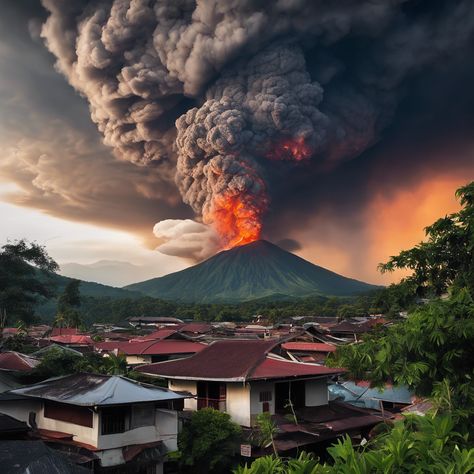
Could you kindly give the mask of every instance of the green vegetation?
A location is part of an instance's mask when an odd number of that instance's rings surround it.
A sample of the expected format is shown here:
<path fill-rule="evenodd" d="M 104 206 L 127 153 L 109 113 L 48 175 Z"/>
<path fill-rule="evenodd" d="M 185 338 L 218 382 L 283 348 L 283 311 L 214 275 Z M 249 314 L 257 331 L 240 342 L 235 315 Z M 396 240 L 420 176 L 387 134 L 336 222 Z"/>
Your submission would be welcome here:
<path fill-rule="evenodd" d="M 466 437 L 455 431 L 455 423 L 448 413 L 442 416 L 428 416 L 424 417 L 409 415 L 406 419 L 396 422 L 394 426 L 376 437 L 362 448 L 355 447 L 348 435 L 327 450 L 332 461 L 322 464 L 310 454 L 303 452 L 295 459 L 284 460 L 275 456 L 268 456 L 257 459 L 249 466 L 241 466 L 234 470 L 234 474 L 406 474 L 416 473 L 437 474 L 468 474 L 474 471 L 474 449 L 469 447 Z"/>
<path fill-rule="evenodd" d="M 381 272 L 389 272 L 398 269 L 409 269 L 413 273 L 401 282 L 418 296 L 439 296 L 446 292 L 449 288 L 453 291 L 463 288 L 468 288 L 474 297 L 474 280 L 474 182 L 471 183 L 457 190 L 456 195 L 462 207 L 460 211 L 441 218 L 425 229 L 427 240 L 420 243 L 411 249 L 403 251 L 398 256 L 392 256 L 389 261 L 379 266 Z"/>
<path fill-rule="evenodd" d="M 387 382 L 397 384 L 406 384 L 423 396 L 431 396 L 440 383 L 448 383 L 451 388 L 453 402 L 456 407 L 471 407 L 474 414 L 474 302 L 469 293 L 464 289 L 447 301 L 433 301 L 415 310 L 406 321 L 394 325 L 386 329 L 384 333 L 367 335 L 363 339 L 363 343 L 344 346 L 340 347 L 333 358 L 328 361 L 331 365 L 346 367 L 353 378 L 360 380 L 369 380 L 375 385 L 380 386 Z"/>
<path fill-rule="evenodd" d="M 75 327 L 77 328 L 83 324 L 79 311 L 81 304 L 80 286 L 81 281 L 72 279 L 66 286 L 63 292 L 58 299 L 58 311 L 53 324 L 58 327 Z"/>
<path fill-rule="evenodd" d="M 40 300 L 50 298 L 54 295 L 54 285 L 50 278 L 51 273 L 58 270 L 58 265 L 47 253 L 44 247 L 34 243 L 29 243 L 24 239 L 2 245 L 0 252 L 0 316 L 4 324 L 6 320 L 11 323 L 20 320 L 30 323 L 35 320 L 35 307 Z"/>
<path fill-rule="evenodd" d="M 234 456 L 237 451 L 240 442 L 241 428 L 231 420 L 229 415 L 210 408 L 206 408 L 193 413 L 189 422 L 185 423 L 181 432 L 178 436 L 178 442 L 179 452 L 174 456 L 179 462 L 182 472 L 200 474 L 229 472 Z"/>
<path fill-rule="evenodd" d="M 96 353 L 89 353 L 82 356 L 53 346 L 43 357 L 40 364 L 32 371 L 31 376 L 38 379 L 46 379 L 52 377 L 67 375 L 75 373 L 86 372 L 113 375 L 123 375 L 127 374 L 127 366 L 125 356 L 111 354 L 107 357 L 103 357 Z"/>

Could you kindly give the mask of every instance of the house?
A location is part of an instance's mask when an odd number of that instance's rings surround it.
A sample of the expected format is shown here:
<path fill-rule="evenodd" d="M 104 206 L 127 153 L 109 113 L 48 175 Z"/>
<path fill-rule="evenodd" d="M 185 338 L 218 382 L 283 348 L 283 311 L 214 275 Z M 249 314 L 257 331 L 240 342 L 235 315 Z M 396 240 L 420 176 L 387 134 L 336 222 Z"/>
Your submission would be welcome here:
<path fill-rule="evenodd" d="M 264 412 L 274 413 L 285 412 L 289 399 L 295 408 L 323 406 L 328 404 L 328 379 L 345 371 L 312 364 L 304 364 L 287 360 L 271 354 L 271 350 L 277 347 L 277 341 L 253 340 L 222 340 L 214 342 L 190 358 L 145 365 L 136 369 L 151 376 L 166 378 L 170 389 L 178 391 L 187 391 L 195 396 L 184 401 L 185 410 L 195 410 L 206 407 L 211 407 L 228 413 L 236 423 L 246 427 L 254 425 L 257 415 Z"/>
<path fill-rule="evenodd" d="M 142 316 L 140 317 L 134 317 L 128 318 L 129 324 L 134 327 L 151 326 L 171 326 L 185 323 L 181 320 L 176 318 L 170 317 L 148 317 Z"/>
<path fill-rule="evenodd" d="M 209 407 L 228 413 L 234 421 L 242 426 L 244 435 L 250 444 L 255 441 L 254 431 L 258 415 L 265 412 L 270 414 L 277 428 L 274 443 L 278 451 L 287 455 L 294 455 L 299 448 L 315 450 L 324 443 L 329 444 L 346 433 L 355 438 L 366 436 L 372 427 L 385 419 L 377 410 L 368 410 L 337 401 L 328 401 L 328 381 L 340 374 L 345 370 L 318 365 L 290 361 L 275 354 L 279 349 L 279 341 L 263 340 L 233 340 L 215 341 L 198 353 L 186 359 L 158 363 L 141 366 L 136 369 L 151 376 L 166 378 L 170 389 L 188 392 L 194 396 L 185 400 L 183 416 L 191 411 Z M 251 449 L 252 456 L 267 454 L 271 452 L 254 445 Z"/>
<path fill-rule="evenodd" d="M 319 363 L 324 362 L 328 354 L 336 351 L 336 346 L 331 344 L 323 343 L 289 341 L 281 344 L 282 350 L 286 352 L 289 357 L 293 360 L 301 362 L 314 363 Z"/>
<path fill-rule="evenodd" d="M 40 439 L 70 455 L 91 460 L 94 465 L 94 473 L 113 466 L 120 466 L 120 473 L 139 472 L 161 473 L 166 452 L 177 448 L 177 438 L 178 424 L 177 411 L 173 408 L 178 408 L 185 396 L 163 388 L 136 382 L 121 376 L 113 376 L 90 374 L 75 374 L 47 380 L 43 382 L 10 391 L 0 398 L 0 411 L 22 421 L 29 422 L 34 432 Z"/>
<path fill-rule="evenodd" d="M 185 340 L 178 340 L 166 339 L 164 340 L 141 340 L 137 342 L 132 342 L 106 341 L 95 344 L 95 350 L 101 353 L 108 353 L 112 352 L 125 354 L 128 365 L 134 365 L 162 361 L 179 358 L 188 357 L 204 349 L 206 345 L 196 342 Z"/>

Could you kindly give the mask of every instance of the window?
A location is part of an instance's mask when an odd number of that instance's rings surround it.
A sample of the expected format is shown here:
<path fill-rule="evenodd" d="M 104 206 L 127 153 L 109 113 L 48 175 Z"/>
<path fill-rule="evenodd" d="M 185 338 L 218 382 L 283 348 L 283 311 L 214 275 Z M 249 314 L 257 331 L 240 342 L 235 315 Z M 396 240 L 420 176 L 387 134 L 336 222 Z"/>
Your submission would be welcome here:
<path fill-rule="evenodd" d="M 262 402 L 268 402 L 272 400 L 272 392 L 270 391 L 264 391 L 259 393 L 259 401 Z"/>
<path fill-rule="evenodd" d="M 101 434 L 104 435 L 122 433 L 129 430 L 130 424 L 130 406 L 126 407 L 103 408 L 101 411 Z"/>
<path fill-rule="evenodd" d="M 44 417 L 47 418 L 66 422 L 78 425 L 93 428 L 93 414 L 90 408 L 84 407 L 44 401 Z"/>

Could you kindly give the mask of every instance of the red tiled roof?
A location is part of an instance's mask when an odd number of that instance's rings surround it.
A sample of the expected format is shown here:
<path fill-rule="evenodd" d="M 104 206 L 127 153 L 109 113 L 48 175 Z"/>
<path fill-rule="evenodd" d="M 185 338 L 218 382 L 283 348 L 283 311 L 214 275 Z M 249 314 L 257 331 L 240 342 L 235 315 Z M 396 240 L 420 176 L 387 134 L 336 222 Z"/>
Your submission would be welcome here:
<path fill-rule="evenodd" d="M 190 354 L 198 352 L 205 348 L 206 345 L 197 342 L 182 340 L 160 340 L 156 341 L 124 342 L 107 341 L 95 344 L 96 349 L 104 351 L 112 351 L 116 349 L 120 352 L 129 355 L 156 355 L 179 354 Z"/>
<path fill-rule="evenodd" d="M 50 340 L 60 344 L 84 345 L 92 345 L 93 342 L 90 336 L 86 335 L 59 335 L 50 337 Z"/>
<path fill-rule="evenodd" d="M 341 373 L 342 369 L 329 369 L 325 367 L 267 358 L 269 351 L 276 345 L 276 341 L 246 340 L 224 340 L 215 342 L 190 358 L 145 365 L 138 368 L 139 371 L 160 376 L 173 378 L 246 381 L 250 380 L 272 378 L 281 378 L 305 376 L 317 376 Z"/>
<path fill-rule="evenodd" d="M 336 351 L 336 347 L 333 345 L 322 343 L 295 342 L 287 342 L 282 344 L 282 348 L 286 350 L 290 350 L 308 352 L 332 352 Z"/>
<path fill-rule="evenodd" d="M 36 359 L 13 351 L 9 352 L 0 353 L 0 370 L 13 371 L 17 371 L 26 372 L 32 370 L 40 362 Z"/>
<path fill-rule="evenodd" d="M 181 332 L 187 332 L 203 334 L 211 331 L 213 328 L 211 324 L 203 323 L 187 323 L 189 324 L 182 325 L 180 329 L 178 330 Z"/>
<path fill-rule="evenodd" d="M 9 334 L 18 334 L 19 330 L 18 328 L 14 327 L 4 327 L 2 331 L 2 332 L 4 335 Z"/>

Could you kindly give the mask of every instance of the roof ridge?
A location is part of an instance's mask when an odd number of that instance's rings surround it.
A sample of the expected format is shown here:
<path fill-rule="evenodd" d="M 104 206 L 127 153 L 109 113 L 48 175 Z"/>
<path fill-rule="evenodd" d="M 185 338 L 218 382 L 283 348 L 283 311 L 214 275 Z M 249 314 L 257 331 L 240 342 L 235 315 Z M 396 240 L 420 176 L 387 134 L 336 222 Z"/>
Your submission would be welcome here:
<path fill-rule="evenodd" d="M 278 339 L 275 343 L 275 341 L 266 349 L 261 357 L 257 359 L 257 361 L 249 367 L 249 368 L 243 375 L 244 382 L 245 381 L 247 381 L 249 377 L 253 374 L 259 365 L 264 362 L 264 361 L 267 357 L 269 352 L 279 344 L 279 343 Z M 271 341 L 264 341 L 268 343 L 273 342 Z"/>

